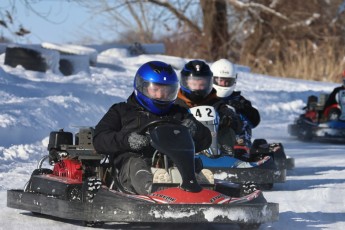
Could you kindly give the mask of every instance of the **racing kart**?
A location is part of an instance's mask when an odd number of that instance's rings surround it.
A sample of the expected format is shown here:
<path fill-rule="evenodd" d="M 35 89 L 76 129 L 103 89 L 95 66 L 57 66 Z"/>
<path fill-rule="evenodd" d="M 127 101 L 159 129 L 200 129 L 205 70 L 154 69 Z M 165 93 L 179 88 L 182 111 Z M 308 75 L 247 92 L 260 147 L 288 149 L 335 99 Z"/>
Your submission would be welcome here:
<path fill-rule="evenodd" d="M 201 122 L 210 129 L 213 137 L 212 144 L 209 150 L 198 153 L 197 158 L 201 159 L 204 167 L 211 170 L 213 172 L 216 179 L 226 180 L 236 183 L 252 182 L 256 184 L 262 189 L 271 189 L 274 183 L 283 183 L 286 179 L 286 170 L 294 167 L 294 163 L 293 159 L 287 159 L 282 144 L 269 144 L 263 139 L 256 140 L 253 144 L 253 148 L 250 149 L 246 146 L 234 146 L 235 152 L 230 155 L 222 153 L 219 146 L 220 138 L 228 134 L 219 134 L 218 129 L 219 117 L 213 106 L 198 106 L 190 109 L 191 113 Z M 226 138 L 231 139 L 231 134 Z"/>
<path fill-rule="evenodd" d="M 325 103 L 329 95 L 327 94 L 322 94 L 318 97 L 314 95 L 308 97 L 307 105 L 304 109 L 305 113 L 300 115 L 294 122 L 288 126 L 288 131 L 291 136 L 296 136 L 299 140 L 304 141 L 313 141 L 311 140 L 324 141 L 345 142 L 345 90 L 341 90 L 338 94 L 338 103 L 332 104 L 325 108 Z"/>
<path fill-rule="evenodd" d="M 277 221 L 279 213 L 279 204 L 267 202 L 260 190 L 256 190 L 244 195 L 240 188 L 227 183 L 215 183 L 212 173 L 199 167 L 194 157 L 194 143 L 189 131 L 186 127 L 171 121 L 159 120 L 148 124 L 139 132 L 148 134 L 151 139 L 151 146 L 156 150 L 152 160 L 153 164 L 154 179 L 151 193 L 147 195 L 140 195 L 126 192 L 119 182 L 118 178 L 103 156 L 95 152 L 92 144 L 93 128 L 81 128 L 74 138 L 72 133 L 61 130 L 57 132 L 51 132 L 48 147 L 49 155 L 45 156 L 39 161 L 38 166 L 33 172 L 30 179 L 23 189 L 7 190 L 7 207 L 25 210 L 38 214 L 43 214 L 56 217 L 81 221 L 88 226 L 101 226 L 107 222 L 146 223 L 178 223 L 239 224 L 242 229 L 258 229 L 261 223 Z M 53 165 L 53 169 L 43 168 L 43 162 L 58 158 Z M 155 158 L 159 155 L 164 158 L 158 165 Z M 199 168 L 197 173 L 195 168 Z"/>

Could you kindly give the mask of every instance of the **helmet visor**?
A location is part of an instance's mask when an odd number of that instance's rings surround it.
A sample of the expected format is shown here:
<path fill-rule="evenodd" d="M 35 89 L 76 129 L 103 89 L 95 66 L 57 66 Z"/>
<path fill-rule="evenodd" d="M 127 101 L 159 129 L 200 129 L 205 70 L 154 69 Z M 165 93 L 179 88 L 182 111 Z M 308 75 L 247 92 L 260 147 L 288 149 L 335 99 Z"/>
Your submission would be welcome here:
<path fill-rule="evenodd" d="M 186 76 L 182 81 L 183 86 L 186 88 L 187 88 L 193 92 L 196 91 L 203 91 L 210 92 L 213 86 L 212 83 L 212 77 L 206 76 L 205 77 L 199 76 L 198 77 L 194 76 Z"/>
<path fill-rule="evenodd" d="M 147 97 L 154 100 L 162 101 L 166 101 L 170 102 L 176 100 L 179 88 L 179 84 L 178 83 L 170 84 L 162 84 L 151 82 L 146 81 L 139 77 L 138 77 L 136 81 L 136 85 L 138 90 L 144 94 Z"/>
<path fill-rule="evenodd" d="M 214 78 L 213 83 L 218 86 L 226 87 L 230 87 L 234 85 L 236 82 L 236 78 L 220 77 L 214 76 Z"/>

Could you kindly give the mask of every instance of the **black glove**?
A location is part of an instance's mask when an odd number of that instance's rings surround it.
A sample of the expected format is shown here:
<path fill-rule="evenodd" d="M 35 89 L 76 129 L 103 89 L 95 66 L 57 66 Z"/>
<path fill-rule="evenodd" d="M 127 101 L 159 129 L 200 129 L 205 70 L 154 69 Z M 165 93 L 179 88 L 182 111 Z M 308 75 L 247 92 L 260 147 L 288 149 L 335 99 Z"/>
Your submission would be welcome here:
<path fill-rule="evenodd" d="M 230 124 L 230 127 L 234 130 L 236 134 L 238 134 L 242 133 L 243 127 L 244 126 L 243 122 L 240 118 L 239 116 L 235 116 L 237 117 L 233 118 Z"/>
<path fill-rule="evenodd" d="M 150 138 L 148 136 L 139 134 L 137 132 L 133 132 L 128 135 L 128 140 L 129 146 L 132 150 L 137 151 L 139 151 L 146 147 L 150 145 Z"/>
<path fill-rule="evenodd" d="M 247 100 L 243 98 L 239 100 L 235 100 L 229 101 L 229 105 L 235 108 L 237 112 L 241 112 L 245 111 L 248 107 L 251 107 L 251 103 Z"/>
<path fill-rule="evenodd" d="M 188 128 L 192 137 L 194 137 L 196 134 L 197 130 L 197 126 L 196 122 L 192 119 L 191 118 L 187 118 L 182 121 L 182 125 Z"/>
<path fill-rule="evenodd" d="M 241 133 L 241 132 L 243 128 L 243 123 L 241 119 L 231 108 L 227 107 L 224 106 L 220 112 L 221 119 L 220 120 L 220 126 L 224 126 L 232 128 L 235 132 L 237 134 Z"/>

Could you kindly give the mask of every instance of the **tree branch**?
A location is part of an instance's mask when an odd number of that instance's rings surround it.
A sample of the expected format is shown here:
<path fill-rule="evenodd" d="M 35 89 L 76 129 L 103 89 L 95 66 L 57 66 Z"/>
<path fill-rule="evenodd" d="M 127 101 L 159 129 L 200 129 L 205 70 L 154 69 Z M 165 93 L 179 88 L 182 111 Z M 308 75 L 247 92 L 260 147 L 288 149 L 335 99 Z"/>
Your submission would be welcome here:
<path fill-rule="evenodd" d="M 283 26 L 282 29 L 283 30 L 299 27 L 304 26 L 308 26 L 312 23 L 319 18 L 320 18 L 321 15 L 316 13 L 315 12 L 312 16 L 305 20 L 297 22 L 287 26 Z"/>
<path fill-rule="evenodd" d="M 271 9 L 276 8 L 277 5 L 281 3 L 282 0 L 272 0 L 271 5 L 270 3 L 269 8 L 273 8 Z"/>
<path fill-rule="evenodd" d="M 180 20 L 186 23 L 190 28 L 198 33 L 202 33 L 202 30 L 194 23 L 181 12 L 179 11 L 167 1 L 153 0 L 148 0 L 148 2 L 164 7 L 170 11 L 173 14 Z"/>
<path fill-rule="evenodd" d="M 228 0 L 229 3 L 235 7 L 242 9 L 254 8 L 258 8 L 277 17 L 287 21 L 289 21 L 289 18 L 282 14 L 276 11 L 271 8 L 261 4 L 251 2 L 245 3 L 241 2 L 237 0 Z M 274 4 L 278 3 L 278 1 L 275 1 L 271 4 L 274 6 L 275 6 Z"/>

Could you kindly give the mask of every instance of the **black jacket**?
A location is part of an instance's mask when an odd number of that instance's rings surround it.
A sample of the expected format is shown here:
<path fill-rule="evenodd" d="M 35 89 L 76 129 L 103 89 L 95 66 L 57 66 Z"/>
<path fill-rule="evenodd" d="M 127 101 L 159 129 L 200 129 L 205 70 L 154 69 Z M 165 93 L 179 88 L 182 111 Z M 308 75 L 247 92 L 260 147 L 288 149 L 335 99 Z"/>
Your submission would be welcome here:
<path fill-rule="evenodd" d="M 198 102 L 197 103 L 193 102 L 182 93 L 182 90 L 179 91 L 178 97 L 176 101 L 176 104 L 180 105 L 185 108 L 191 108 L 204 105 L 213 106 L 218 113 L 219 113 L 220 121 L 220 128 L 227 128 L 227 126 L 229 126 L 234 130 L 236 134 L 239 134 L 242 130 L 243 123 L 241 122 L 240 117 L 227 106 L 226 102 L 217 97 L 215 89 L 212 89 L 211 93 L 205 97 L 202 101 Z M 224 117 L 230 117 L 231 121 L 229 125 L 222 122 Z"/>
<path fill-rule="evenodd" d="M 234 91 L 231 95 L 225 98 L 222 98 L 226 103 L 235 108 L 237 113 L 241 114 L 243 116 L 251 123 L 253 129 L 254 128 L 260 123 L 261 118 L 258 110 L 252 106 L 251 102 L 245 98 L 241 95 L 241 91 Z"/>
<path fill-rule="evenodd" d="M 334 104 L 338 104 L 337 99 L 336 101 L 336 96 L 339 91 L 341 90 L 345 90 L 345 86 L 341 86 L 334 88 L 330 95 L 328 97 L 327 101 L 326 101 L 324 106 L 324 110 L 330 106 Z"/>
<path fill-rule="evenodd" d="M 137 101 L 133 93 L 128 99 L 127 102 L 123 102 L 113 105 L 96 126 L 93 139 L 93 145 L 98 153 L 109 155 L 112 159 L 121 158 L 116 160 L 118 163 L 131 154 L 122 154 L 125 153 L 134 152 L 129 148 L 128 138 L 129 134 L 138 130 L 146 124 L 154 120 L 172 118 L 181 121 L 187 118 L 193 119 L 197 125 L 197 134 L 193 137 L 195 144 L 196 153 L 208 148 L 211 144 L 212 139 L 209 129 L 196 120 L 193 115 L 188 112 L 188 110 L 179 106 L 174 104 L 172 108 L 168 114 L 163 116 L 159 116 L 149 112 L 142 107 Z M 147 157 L 152 157 L 153 151 L 153 147 L 143 149 L 143 151 L 139 153 Z"/>

